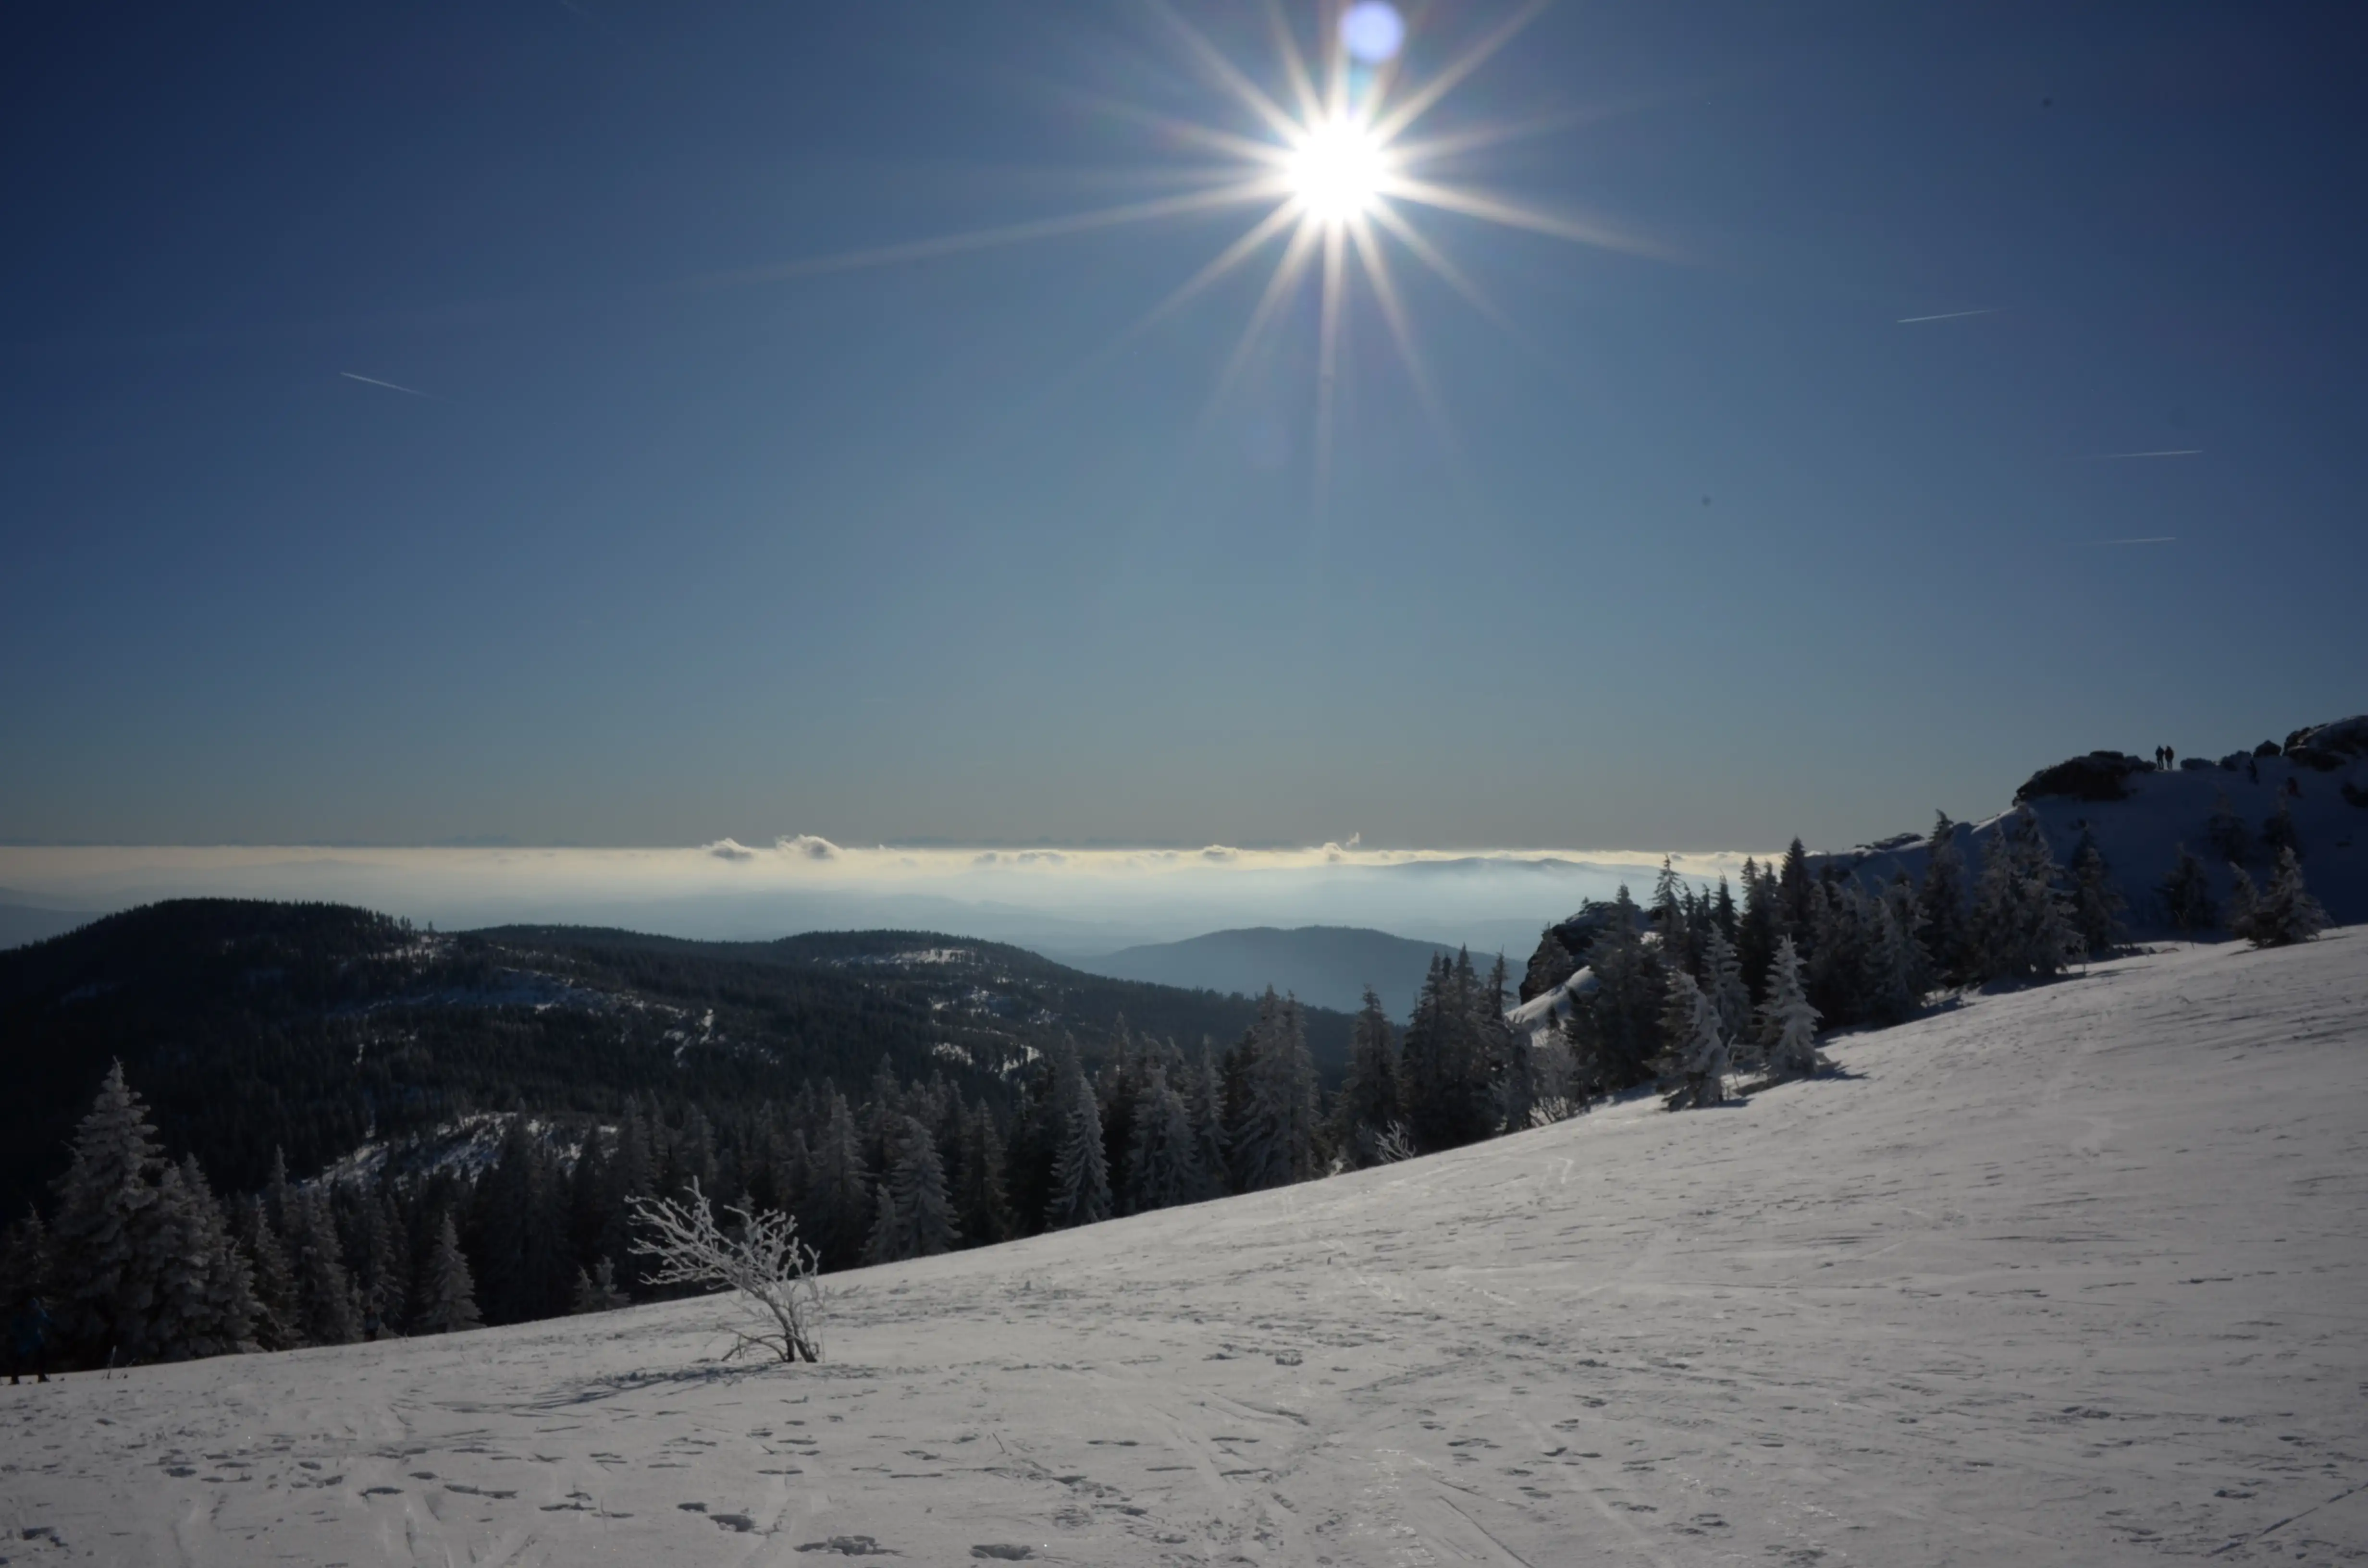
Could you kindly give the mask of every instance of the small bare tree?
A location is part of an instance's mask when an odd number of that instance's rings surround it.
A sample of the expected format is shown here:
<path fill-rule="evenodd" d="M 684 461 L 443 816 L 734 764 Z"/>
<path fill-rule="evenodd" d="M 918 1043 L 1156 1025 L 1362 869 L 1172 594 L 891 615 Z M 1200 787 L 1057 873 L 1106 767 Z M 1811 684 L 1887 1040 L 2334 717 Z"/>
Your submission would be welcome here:
<path fill-rule="evenodd" d="M 736 1341 L 730 1356 L 760 1350 L 788 1362 L 818 1361 L 822 1307 L 817 1250 L 797 1240 L 795 1220 L 784 1212 L 729 1208 L 724 1211 L 739 1220 L 734 1234 L 718 1227 L 711 1203 L 693 1177 L 688 1205 L 668 1199 L 637 1197 L 631 1200 L 634 1217 L 643 1231 L 632 1244 L 635 1253 L 658 1259 L 658 1269 L 648 1278 L 652 1285 L 682 1285 L 732 1290 L 755 1326 L 728 1325 Z"/>

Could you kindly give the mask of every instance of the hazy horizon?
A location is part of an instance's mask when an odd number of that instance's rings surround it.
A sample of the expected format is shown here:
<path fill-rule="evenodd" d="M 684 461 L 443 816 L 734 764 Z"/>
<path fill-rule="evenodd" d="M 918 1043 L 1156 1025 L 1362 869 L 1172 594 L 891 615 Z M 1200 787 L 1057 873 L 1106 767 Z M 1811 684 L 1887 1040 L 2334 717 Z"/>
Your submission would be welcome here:
<path fill-rule="evenodd" d="M 1356 926 L 1524 958 L 1541 928 L 1626 883 L 1641 899 L 1658 872 L 1661 856 L 1599 852 L 1372 850 L 1332 845 L 1281 852 L 1215 846 L 1189 850 L 848 848 L 805 836 L 752 847 L 730 841 L 661 848 L 381 848 L 311 846 L 0 846 L 0 902 L 27 897 L 96 914 L 169 897 L 238 896 L 349 902 L 446 928 L 522 923 L 612 925 L 660 934 L 716 939 L 769 938 L 811 929 L 915 926 L 1076 957 L 1247 926 Z M 1706 884 L 1739 871 L 1741 854 L 1672 855 L 1677 870 Z"/>

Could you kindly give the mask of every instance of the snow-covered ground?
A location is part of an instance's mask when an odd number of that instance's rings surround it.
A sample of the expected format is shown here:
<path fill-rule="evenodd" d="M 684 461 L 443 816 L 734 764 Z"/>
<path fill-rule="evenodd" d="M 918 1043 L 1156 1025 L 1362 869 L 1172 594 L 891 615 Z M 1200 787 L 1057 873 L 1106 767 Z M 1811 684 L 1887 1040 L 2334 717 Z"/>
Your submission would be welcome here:
<path fill-rule="evenodd" d="M 712 1300 L 432 1340 L 239 1358 L 0 1390 L 0 1560 L 54 1562 L 813 1563 L 874 1548 L 908 1562 L 1550 1564 L 2115 1562 L 2160 1553 L 2304 1563 L 2368 1559 L 2368 947 L 2347 931 L 2302 949 L 2164 951 L 1834 1045 L 1846 1076 L 1782 1087 L 1727 1109 L 1669 1116 L 1647 1100 L 1440 1158 L 989 1250 L 842 1277 L 821 1367 L 723 1369 Z"/>

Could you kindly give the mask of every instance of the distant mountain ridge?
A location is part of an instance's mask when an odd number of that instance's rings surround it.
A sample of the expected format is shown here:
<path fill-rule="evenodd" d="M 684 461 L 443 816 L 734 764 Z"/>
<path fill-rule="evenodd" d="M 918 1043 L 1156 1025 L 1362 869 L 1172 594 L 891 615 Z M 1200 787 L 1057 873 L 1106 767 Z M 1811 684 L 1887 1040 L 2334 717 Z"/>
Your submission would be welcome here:
<path fill-rule="evenodd" d="M 1406 1018 L 1433 958 L 1456 951 L 1444 944 L 1409 939 L 1369 927 L 1313 926 L 1292 928 L 1264 926 L 1221 930 L 1180 941 L 1136 946 L 1099 957 L 1073 960 L 1074 967 L 1115 978 L 1249 996 L 1258 995 L 1269 986 L 1316 1006 L 1352 1012 L 1361 1007 L 1364 989 L 1372 985 L 1393 1018 Z"/>
<path fill-rule="evenodd" d="M 520 926 L 438 935 L 349 905 L 188 899 L 128 911 L 0 956 L 0 1039 L 7 1044 L 11 1093 L 0 1098 L 0 1213 L 16 1213 L 51 1175 L 110 1060 L 121 1061 L 169 1148 L 195 1153 L 215 1180 L 233 1192 L 257 1187 L 278 1147 L 300 1177 L 371 1141 L 430 1130 L 480 1110 L 519 1110 L 534 1116 L 612 1117 L 628 1095 L 707 1107 L 708 1114 L 795 1096 L 809 1080 L 859 1092 L 884 1060 L 907 1082 L 941 1074 L 968 1097 L 1008 1096 L 1017 1068 L 1074 1040 L 1089 1065 L 1105 1057 L 1121 1015 L 1133 1037 L 1172 1039 L 1187 1051 L 1232 1046 L 1257 1016 L 1247 1000 L 1078 972 L 1023 949 L 933 932 L 817 932 L 770 942 L 700 942 L 588 927 Z M 1314 1006 L 1304 1010 L 1309 1049 L 1324 1078 L 1336 1082 L 1346 1062 L 1351 1019 Z"/>

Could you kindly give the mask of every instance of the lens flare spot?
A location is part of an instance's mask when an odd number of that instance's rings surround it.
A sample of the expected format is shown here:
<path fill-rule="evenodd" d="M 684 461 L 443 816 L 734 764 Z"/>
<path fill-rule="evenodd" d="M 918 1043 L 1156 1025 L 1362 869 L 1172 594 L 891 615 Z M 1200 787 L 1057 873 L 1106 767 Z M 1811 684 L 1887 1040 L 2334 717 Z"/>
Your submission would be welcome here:
<path fill-rule="evenodd" d="M 1351 119 L 1335 118 L 1310 128 L 1291 155 L 1288 173 L 1292 190 L 1312 216 L 1326 222 L 1342 223 L 1372 211 L 1388 175 L 1388 159 L 1383 143 L 1365 124 Z"/>
<path fill-rule="evenodd" d="M 1343 14 L 1339 26 L 1342 43 L 1352 60 L 1368 66 L 1378 65 L 1395 57 L 1404 45 L 1406 26 L 1399 11 L 1386 0 L 1360 0 Z"/>

